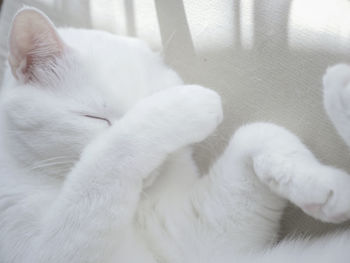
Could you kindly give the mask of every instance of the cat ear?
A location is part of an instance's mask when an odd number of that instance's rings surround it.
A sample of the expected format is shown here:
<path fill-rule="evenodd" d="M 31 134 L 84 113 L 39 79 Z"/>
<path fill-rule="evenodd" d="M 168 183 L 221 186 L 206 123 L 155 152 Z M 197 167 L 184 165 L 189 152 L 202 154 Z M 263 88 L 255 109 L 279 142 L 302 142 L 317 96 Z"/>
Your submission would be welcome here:
<path fill-rule="evenodd" d="M 9 46 L 10 47 L 9 62 L 14 77 L 23 82 L 34 81 L 38 81 L 37 73 L 39 72 L 52 71 L 56 60 L 63 52 L 64 48 L 64 44 L 60 38 L 52 22 L 40 11 L 34 8 L 23 8 L 15 15 L 10 33 Z"/>

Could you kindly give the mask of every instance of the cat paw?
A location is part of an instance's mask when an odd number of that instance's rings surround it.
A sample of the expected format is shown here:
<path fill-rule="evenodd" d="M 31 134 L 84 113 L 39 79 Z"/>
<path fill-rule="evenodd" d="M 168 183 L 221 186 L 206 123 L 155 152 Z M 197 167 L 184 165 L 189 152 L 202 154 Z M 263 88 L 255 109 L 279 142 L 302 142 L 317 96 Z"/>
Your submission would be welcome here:
<path fill-rule="evenodd" d="M 350 112 L 350 66 L 345 64 L 339 64 L 329 68 L 323 77 L 324 95 L 324 105 L 329 115 L 342 113 L 346 113 L 346 114 Z"/>
<path fill-rule="evenodd" d="M 223 118 L 223 114 L 221 102 L 221 98 L 215 91 L 196 85 L 185 85 L 183 86 L 175 87 L 167 91 L 169 111 L 171 111 L 173 116 L 177 121 L 177 128 L 178 134 L 184 137 L 190 143 L 199 142 L 206 138 L 211 133 L 212 133 L 221 122 Z M 176 113 L 176 119 L 175 116 L 175 111 Z"/>
<path fill-rule="evenodd" d="M 297 205 L 306 213 L 315 218 L 328 223 L 340 223 L 350 219 L 350 176 L 343 171 L 328 167 L 324 167 L 323 171 L 319 170 L 315 176 L 314 180 L 310 180 L 310 185 L 304 189 L 309 192 L 302 194 L 306 197 L 302 199 L 297 198 Z"/>
<path fill-rule="evenodd" d="M 305 164 L 301 167 L 300 164 L 296 165 L 290 158 L 272 154 L 270 155 L 263 155 L 256 158 L 254 162 L 254 170 L 263 182 L 273 191 L 279 195 L 287 199 L 303 210 L 307 214 L 321 221 L 331 223 L 340 223 L 350 219 L 350 176 L 343 171 L 330 167 L 318 164 L 309 165 Z"/>
<path fill-rule="evenodd" d="M 172 151 L 190 144 L 199 142 L 203 140 L 211 133 L 212 133 L 223 119 L 223 114 L 220 97 L 215 91 L 196 85 L 184 85 L 166 89 L 154 94 L 140 102 L 129 116 L 134 115 L 137 130 L 149 131 L 149 138 L 153 138 L 163 144 L 167 151 Z"/>

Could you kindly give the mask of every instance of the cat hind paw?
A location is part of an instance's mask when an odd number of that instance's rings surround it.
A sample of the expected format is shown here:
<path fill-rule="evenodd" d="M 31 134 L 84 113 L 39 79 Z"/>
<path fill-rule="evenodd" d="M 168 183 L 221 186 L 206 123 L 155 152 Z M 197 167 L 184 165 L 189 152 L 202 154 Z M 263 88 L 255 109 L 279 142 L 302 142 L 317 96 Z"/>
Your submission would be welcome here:
<path fill-rule="evenodd" d="M 290 201 L 303 210 L 307 214 L 319 220 L 330 223 L 340 223 L 350 219 L 350 177 L 345 171 L 315 163 L 309 165 L 305 163 L 301 166 L 296 162 L 287 157 L 273 154 L 266 154 L 257 157 L 254 161 L 254 170 L 262 182 L 269 186 L 272 191 L 284 198 Z"/>
<path fill-rule="evenodd" d="M 300 199 L 298 206 L 306 213 L 322 221 L 330 223 L 340 223 L 350 219 L 350 176 L 344 172 L 340 170 L 328 167 L 325 167 L 324 171 L 319 174 L 320 179 L 316 177 L 314 181 L 310 186 L 310 196 L 302 201 Z"/>

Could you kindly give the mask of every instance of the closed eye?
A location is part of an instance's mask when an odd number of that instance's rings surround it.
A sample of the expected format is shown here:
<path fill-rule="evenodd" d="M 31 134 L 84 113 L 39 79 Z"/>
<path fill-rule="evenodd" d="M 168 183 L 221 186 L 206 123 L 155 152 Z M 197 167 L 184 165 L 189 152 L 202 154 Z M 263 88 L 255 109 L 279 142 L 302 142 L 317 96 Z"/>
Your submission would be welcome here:
<path fill-rule="evenodd" d="M 111 120 L 109 120 L 105 118 L 91 115 L 82 115 L 85 117 L 96 119 L 104 121 L 109 125 L 107 126 L 111 126 L 112 125 L 110 121 Z"/>

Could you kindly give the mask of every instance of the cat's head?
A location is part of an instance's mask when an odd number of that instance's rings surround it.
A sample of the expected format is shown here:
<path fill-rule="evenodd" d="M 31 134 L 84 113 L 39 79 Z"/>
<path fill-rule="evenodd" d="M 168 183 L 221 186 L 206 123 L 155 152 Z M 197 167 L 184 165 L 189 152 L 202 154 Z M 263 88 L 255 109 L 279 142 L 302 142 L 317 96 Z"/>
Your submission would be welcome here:
<path fill-rule="evenodd" d="M 25 165 L 37 169 L 56 163 L 57 172 L 62 170 L 58 164 L 67 162 L 66 167 L 70 167 L 70 162 L 78 159 L 81 152 L 86 145 L 116 122 L 141 99 L 163 88 L 181 84 L 179 77 L 171 70 L 165 66 L 159 56 L 151 51 L 142 41 L 130 38 L 112 35 L 106 32 L 77 29 L 56 29 L 51 21 L 42 12 L 32 8 L 24 8 L 17 13 L 13 21 L 9 42 L 9 60 L 10 70 L 6 73 L 1 96 L 2 132 L 6 140 L 6 145 L 12 156 Z"/>

